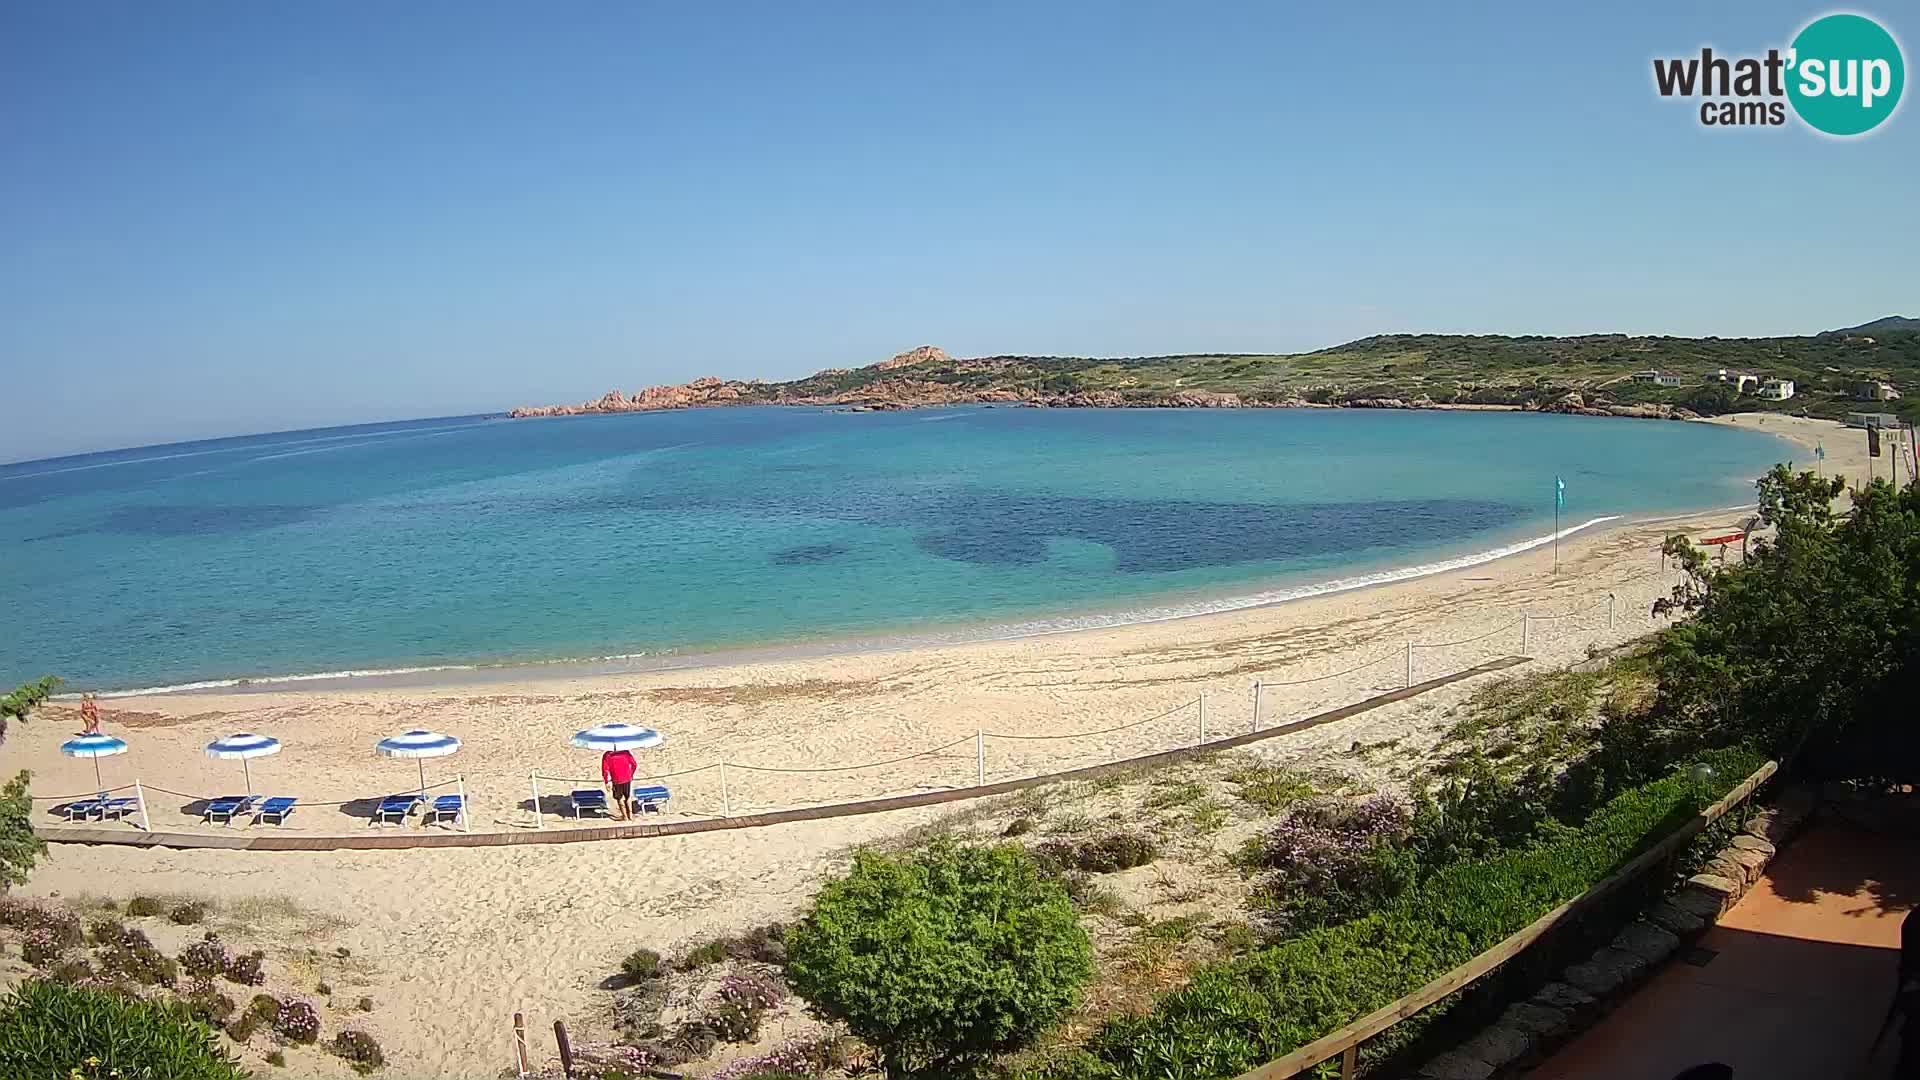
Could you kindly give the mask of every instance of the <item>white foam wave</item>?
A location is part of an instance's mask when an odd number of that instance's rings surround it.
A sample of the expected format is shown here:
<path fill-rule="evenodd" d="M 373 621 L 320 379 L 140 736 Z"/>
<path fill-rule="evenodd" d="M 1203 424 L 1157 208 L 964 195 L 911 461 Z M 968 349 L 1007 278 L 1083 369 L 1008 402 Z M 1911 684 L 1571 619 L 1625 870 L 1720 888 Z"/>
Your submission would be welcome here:
<path fill-rule="evenodd" d="M 209 680 L 97 693 L 99 698 L 120 698 L 244 687 L 251 688 L 322 681 L 483 670 L 494 667 L 528 667 L 615 662 L 642 659 L 656 654 L 644 652 L 539 661 L 520 661 L 509 664 L 464 664 L 430 665 L 388 668 L 352 669 L 312 673 Z M 77 695 L 67 694 L 58 697 L 71 699 Z"/>

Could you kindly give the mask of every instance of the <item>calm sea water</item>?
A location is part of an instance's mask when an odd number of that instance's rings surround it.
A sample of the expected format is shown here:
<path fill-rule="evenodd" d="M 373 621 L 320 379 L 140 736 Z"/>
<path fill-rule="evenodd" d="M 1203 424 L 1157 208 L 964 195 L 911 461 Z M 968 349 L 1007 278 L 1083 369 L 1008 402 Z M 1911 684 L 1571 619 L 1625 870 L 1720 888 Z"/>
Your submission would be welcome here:
<path fill-rule="evenodd" d="M 1791 452 L 1775 438 L 1706 425 L 1517 414 L 1293 410 L 1259 411 L 956 409 L 872 415 L 770 407 L 543 420 L 448 419 L 215 440 L 0 467 L 0 685 L 49 672 L 107 691 L 243 677 L 698 651 L 767 643 L 1072 625 L 1089 617 L 1121 620 L 1488 550 L 1551 531 L 1554 475 L 1567 479 L 1566 525 L 1608 515 L 1715 507 L 1747 501 L 1752 477 Z"/>

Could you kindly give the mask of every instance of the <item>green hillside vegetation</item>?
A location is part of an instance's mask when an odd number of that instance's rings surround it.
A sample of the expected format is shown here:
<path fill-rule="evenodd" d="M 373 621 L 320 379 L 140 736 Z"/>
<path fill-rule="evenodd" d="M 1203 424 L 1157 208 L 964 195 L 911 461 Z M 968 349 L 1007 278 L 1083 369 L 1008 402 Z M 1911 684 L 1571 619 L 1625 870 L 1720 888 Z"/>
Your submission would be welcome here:
<path fill-rule="evenodd" d="M 1287 355 L 1192 355 L 1111 359 L 1012 356 L 954 359 L 889 369 L 874 366 L 821 373 L 792 382 L 750 384 L 743 401 L 772 402 L 851 395 L 902 379 L 967 392 L 1008 391 L 1027 397 L 1117 392 L 1127 403 L 1149 403 L 1183 391 L 1229 393 L 1254 402 L 1344 403 L 1371 398 L 1550 407 L 1576 396 L 1587 406 L 1667 404 L 1707 414 L 1764 410 L 1838 417 L 1849 411 L 1901 412 L 1910 417 L 1920 408 L 1920 333 L 1896 327 L 1869 334 L 1845 332 L 1790 338 L 1692 338 L 1603 335 L 1560 337 L 1381 335 L 1310 353 Z M 1787 402 L 1766 401 L 1709 380 L 1718 369 L 1794 380 L 1798 395 Z M 1869 379 L 1888 382 L 1912 396 L 1892 402 L 1862 402 L 1852 397 L 1853 383 Z M 1682 376 L 1682 386 L 1666 387 L 1631 380 L 1632 373 L 1650 368 Z"/>

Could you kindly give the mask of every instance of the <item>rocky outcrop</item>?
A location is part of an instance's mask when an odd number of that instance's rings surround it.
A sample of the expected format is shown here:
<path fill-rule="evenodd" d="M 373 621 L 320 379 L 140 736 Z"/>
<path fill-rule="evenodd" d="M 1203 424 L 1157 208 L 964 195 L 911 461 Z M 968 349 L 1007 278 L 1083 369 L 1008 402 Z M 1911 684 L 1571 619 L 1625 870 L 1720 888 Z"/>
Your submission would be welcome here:
<path fill-rule="evenodd" d="M 677 409 L 707 406 L 735 404 L 761 384 L 722 380 L 711 377 L 704 377 L 685 384 L 646 387 L 629 397 L 615 390 L 594 401 L 581 404 L 515 408 L 508 414 L 512 417 L 564 416 L 601 413 L 615 413 Z"/>
<path fill-rule="evenodd" d="M 951 363 L 951 358 L 940 348 L 930 345 L 922 345 L 875 364 L 873 368 L 883 371 L 927 363 Z"/>
<path fill-rule="evenodd" d="M 1437 401 L 1422 393 L 1405 397 L 1345 396 L 1336 387 L 1320 386 L 1309 391 L 1317 401 L 1306 401 L 1297 390 L 1284 397 L 1264 393 L 1257 397 L 1197 388 L 1050 390 L 1036 388 L 1032 366 L 1019 358 L 999 356 L 956 360 L 936 346 L 923 345 L 860 369 L 827 368 L 805 379 L 784 383 L 703 378 L 684 384 L 647 387 L 628 396 L 617 390 L 583 404 L 515 408 L 510 417 L 531 417 L 648 411 L 734 405 L 832 406 L 862 412 L 973 404 L 1004 404 L 1054 408 L 1287 408 L 1332 407 L 1393 409 L 1526 410 L 1602 416 L 1690 419 L 1696 414 L 1669 404 L 1623 405 L 1587 400 L 1576 392 L 1545 402 L 1530 399 L 1533 387 L 1471 386 L 1476 395 L 1489 392 L 1524 404 Z"/>

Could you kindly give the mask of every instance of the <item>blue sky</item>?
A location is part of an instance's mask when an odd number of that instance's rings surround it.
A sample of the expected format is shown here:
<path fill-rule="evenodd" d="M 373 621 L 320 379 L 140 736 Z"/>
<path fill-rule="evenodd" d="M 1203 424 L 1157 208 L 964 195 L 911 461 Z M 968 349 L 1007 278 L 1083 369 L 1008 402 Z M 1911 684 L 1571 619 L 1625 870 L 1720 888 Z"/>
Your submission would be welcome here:
<path fill-rule="evenodd" d="M 1310 349 L 1381 331 L 1800 333 L 1893 313 L 1920 314 L 1919 122 L 1910 103 L 1875 136 L 1841 143 L 1796 128 L 1715 132 L 1651 90 L 1650 58 L 1716 49 L 1761 53 L 1826 8 L 1770 3 L 1679 5 L 902 4 L 83 4 L 3 2 L 0 14 L 0 365 L 10 422 L 0 427 L 0 461 L 192 437 L 572 401 L 705 374 L 778 377 L 869 362 L 927 341 L 956 353 L 1122 354 Z M 1883 22 L 1912 43 L 1911 9 L 1882 9 Z"/>

